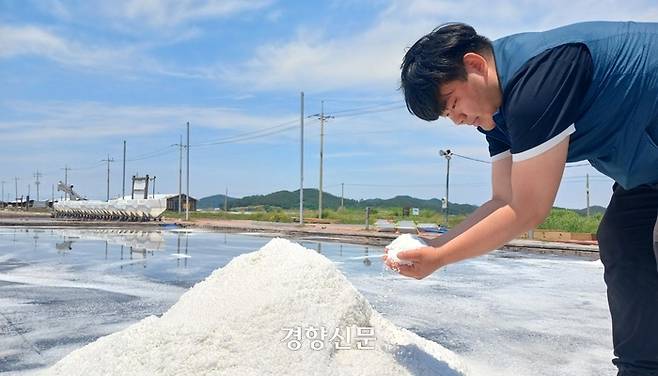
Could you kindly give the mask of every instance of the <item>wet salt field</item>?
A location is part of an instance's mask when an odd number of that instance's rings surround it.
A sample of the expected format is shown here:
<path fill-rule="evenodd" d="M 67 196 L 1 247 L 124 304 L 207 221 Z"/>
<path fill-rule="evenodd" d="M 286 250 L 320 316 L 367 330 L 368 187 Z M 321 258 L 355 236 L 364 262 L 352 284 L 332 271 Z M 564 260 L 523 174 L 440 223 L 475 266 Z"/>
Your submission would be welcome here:
<path fill-rule="evenodd" d="M 581 258 L 496 251 L 486 256 L 449 266 L 420 281 L 405 278 L 385 269 L 381 260 L 382 248 L 338 243 L 320 239 L 295 239 L 304 246 L 329 258 L 376 309 L 395 324 L 441 344 L 462 356 L 475 375 L 613 375 L 610 325 L 600 262 Z M 54 363 L 70 352 L 104 335 L 115 332 L 145 317 L 163 313 L 189 288 L 238 255 L 260 249 L 273 235 L 228 234 L 175 229 L 147 230 L 62 228 L 54 229 L 0 228 L 0 374 L 30 374 Z"/>

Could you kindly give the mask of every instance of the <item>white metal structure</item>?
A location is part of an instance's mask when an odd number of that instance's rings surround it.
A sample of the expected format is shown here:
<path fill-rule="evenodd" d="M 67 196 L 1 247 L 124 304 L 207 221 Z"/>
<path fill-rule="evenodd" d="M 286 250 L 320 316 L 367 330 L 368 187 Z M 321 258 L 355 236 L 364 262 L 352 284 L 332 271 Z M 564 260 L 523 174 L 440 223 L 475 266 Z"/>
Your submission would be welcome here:
<path fill-rule="evenodd" d="M 165 211 L 167 206 L 167 202 L 166 198 L 153 198 L 149 199 L 118 199 L 107 201 L 109 202 L 94 200 L 64 201 L 54 203 L 54 217 L 63 217 L 96 220 L 146 221 L 159 219 Z"/>

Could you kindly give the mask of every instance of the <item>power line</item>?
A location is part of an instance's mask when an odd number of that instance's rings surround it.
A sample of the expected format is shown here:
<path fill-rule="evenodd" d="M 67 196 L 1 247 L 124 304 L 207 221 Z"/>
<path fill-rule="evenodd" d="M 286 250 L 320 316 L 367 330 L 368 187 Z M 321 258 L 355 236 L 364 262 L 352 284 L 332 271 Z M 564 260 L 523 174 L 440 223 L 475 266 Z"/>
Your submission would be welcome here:
<path fill-rule="evenodd" d="M 374 131 L 352 132 L 335 132 L 337 133 L 331 132 L 325 132 L 325 135 L 348 135 L 352 136 L 354 135 L 375 134 L 396 133 L 403 133 L 408 134 L 409 132 L 408 130 L 402 129 L 396 129 L 394 130 L 378 130 Z"/>
<path fill-rule="evenodd" d="M 257 139 L 276 134 L 281 133 L 294 129 L 298 128 L 298 125 L 292 125 L 284 128 L 271 130 L 266 133 L 263 133 L 255 135 L 239 137 L 229 137 L 225 139 L 219 141 L 203 143 L 190 146 L 195 148 L 204 147 L 218 145 L 236 143 Z"/>
<path fill-rule="evenodd" d="M 366 110 L 337 115 L 336 118 L 341 118 L 357 116 L 367 114 L 368 114 L 391 111 L 399 109 L 405 108 L 405 106 L 393 106 L 395 107 L 381 108 L 383 109 Z"/>
<path fill-rule="evenodd" d="M 76 168 L 67 167 L 68 170 L 71 171 L 79 171 L 92 169 L 97 168 L 103 165 L 104 163 L 104 161 L 99 161 L 101 162 L 98 162 L 93 165 L 88 166 L 84 167 Z"/>
<path fill-rule="evenodd" d="M 397 104 L 401 107 L 401 101 L 397 100 L 396 101 L 392 101 L 383 103 L 360 107 L 356 108 L 346 109 L 334 111 L 333 110 L 332 114 L 340 114 L 354 112 L 359 112 L 363 111 L 376 109 L 384 107 L 388 107 L 392 105 Z"/>
<path fill-rule="evenodd" d="M 289 129 L 296 128 L 298 120 L 292 120 L 272 126 L 258 129 L 251 131 L 239 133 L 239 134 L 218 139 L 210 140 L 209 141 L 193 145 L 190 147 L 196 147 L 214 145 L 232 142 L 235 139 L 239 139 L 253 137 L 261 137 L 269 135 L 278 131 L 284 131 Z M 260 134 L 264 132 L 266 134 Z"/>
<path fill-rule="evenodd" d="M 126 159 L 126 161 L 131 162 L 143 160 L 158 157 L 172 152 L 176 149 L 172 149 L 173 145 L 169 145 L 169 146 L 162 148 L 146 153 L 141 154 L 135 157 L 130 159 Z"/>
<path fill-rule="evenodd" d="M 471 157 L 465 156 L 452 152 L 451 155 L 465 159 L 473 161 L 487 164 L 491 164 L 492 163 L 491 161 L 487 161 Z"/>
<path fill-rule="evenodd" d="M 110 197 L 110 163 L 115 161 L 115 160 L 108 155 L 106 159 L 105 159 L 100 162 L 107 162 L 107 201 L 109 201 Z"/>

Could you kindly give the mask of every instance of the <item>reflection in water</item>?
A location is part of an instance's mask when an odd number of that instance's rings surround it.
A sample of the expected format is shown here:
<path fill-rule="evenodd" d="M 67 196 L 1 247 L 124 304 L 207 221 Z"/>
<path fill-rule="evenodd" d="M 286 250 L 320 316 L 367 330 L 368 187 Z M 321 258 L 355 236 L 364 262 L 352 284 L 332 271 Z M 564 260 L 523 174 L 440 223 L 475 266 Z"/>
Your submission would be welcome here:
<path fill-rule="evenodd" d="M 164 246 L 164 238 L 161 231 L 146 231 L 126 229 L 66 229 L 57 231 L 63 237 L 65 241 L 69 238 L 72 239 L 95 240 L 105 241 L 110 244 L 126 246 L 130 248 L 132 252 L 137 252 L 158 251 Z"/>
<path fill-rule="evenodd" d="M 59 236 L 61 240 L 55 242 L 55 248 L 61 256 L 65 256 L 73 250 L 73 244 L 79 240 L 104 241 L 104 261 L 111 258 L 110 245 L 120 245 L 120 251 L 119 258 L 122 262 L 124 259 L 135 261 L 127 264 L 122 263 L 118 266 L 122 270 L 126 267 L 131 267 L 135 262 L 141 264 L 143 268 L 147 268 L 148 264 L 147 259 L 155 255 L 155 251 L 165 251 L 165 239 L 162 231 L 150 231 L 123 229 L 58 229 L 49 231 L 51 236 Z M 189 232 L 176 232 L 176 252 L 172 254 L 176 259 L 177 267 L 188 268 L 189 248 Z M 36 249 L 39 236 L 35 233 L 34 237 Z M 182 237 L 185 238 L 184 250 L 182 250 Z M 226 234 L 224 234 L 224 243 L 228 244 Z M 129 252 L 124 256 L 124 247 Z M 14 231 L 14 242 L 16 236 Z"/>
<path fill-rule="evenodd" d="M 189 256 L 188 251 L 188 240 L 189 234 L 185 232 L 185 247 L 184 254 L 181 253 L 181 234 L 179 231 L 177 234 L 177 250 L 175 254 L 172 255 L 177 256 L 177 268 L 180 267 L 180 260 L 183 259 L 183 267 L 187 269 L 187 260 L 192 256 Z M 226 242 L 226 235 L 225 237 L 225 244 Z"/>
<path fill-rule="evenodd" d="M 65 253 L 72 249 L 72 245 L 73 241 L 71 240 L 63 240 L 62 242 L 56 243 L 55 244 L 55 248 L 57 249 L 58 253 Z"/>
<path fill-rule="evenodd" d="M 364 252 L 366 257 L 363 260 L 363 264 L 368 267 L 372 264 L 372 263 L 368 257 L 368 246 L 365 246 L 364 248 Z"/>

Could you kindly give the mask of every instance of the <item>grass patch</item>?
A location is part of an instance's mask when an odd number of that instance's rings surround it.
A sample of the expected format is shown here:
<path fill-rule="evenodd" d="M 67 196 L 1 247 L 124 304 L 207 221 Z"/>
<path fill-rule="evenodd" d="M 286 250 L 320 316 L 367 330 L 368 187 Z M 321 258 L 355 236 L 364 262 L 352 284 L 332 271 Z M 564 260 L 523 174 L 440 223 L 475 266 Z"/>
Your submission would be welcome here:
<path fill-rule="evenodd" d="M 538 228 L 542 229 L 571 232 L 596 233 L 603 214 L 596 214 L 588 217 L 567 209 L 552 209 L 550 214 Z M 225 219 L 263 221 L 271 222 L 290 223 L 296 222 L 299 212 L 291 210 L 283 210 L 279 208 L 265 208 L 258 211 L 239 213 L 219 211 L 190 212 L 190 219 Z M 373 225 L 377 219 L 385 219 L 393 221 L 406 220 L 412 220 L 418 223 L 427 222 L 441 224 L 445 224 L 445 214 L 427 209 L 421 209 L 419 216 L 403 216 L 402 208 L 371 208 L 369 224 Z M 323 218 L 335 223 L 348 224 L 365 224 L 365 210 L 361 209 L 327 209 L 323 210 Z M 450 215 L 448 222 L 449 227 L 453 227 L 465 219 L 466 215 Z M 304 210 L 304 218 L 318 218 L 318 210 Z M 179 215 L 174 211 L 167 211 L 164 215 L 168 218 L 184 219 L 185 214 Z"/>
<path fill-rule="evenodd" d="M 571 232 L 596 233 L 601 220 L 603 216 L 601 213 L 595 214 L 588 217 L 567 209 L 552 209 L 550 214 L 538 228 L 543 229 Z"/>

